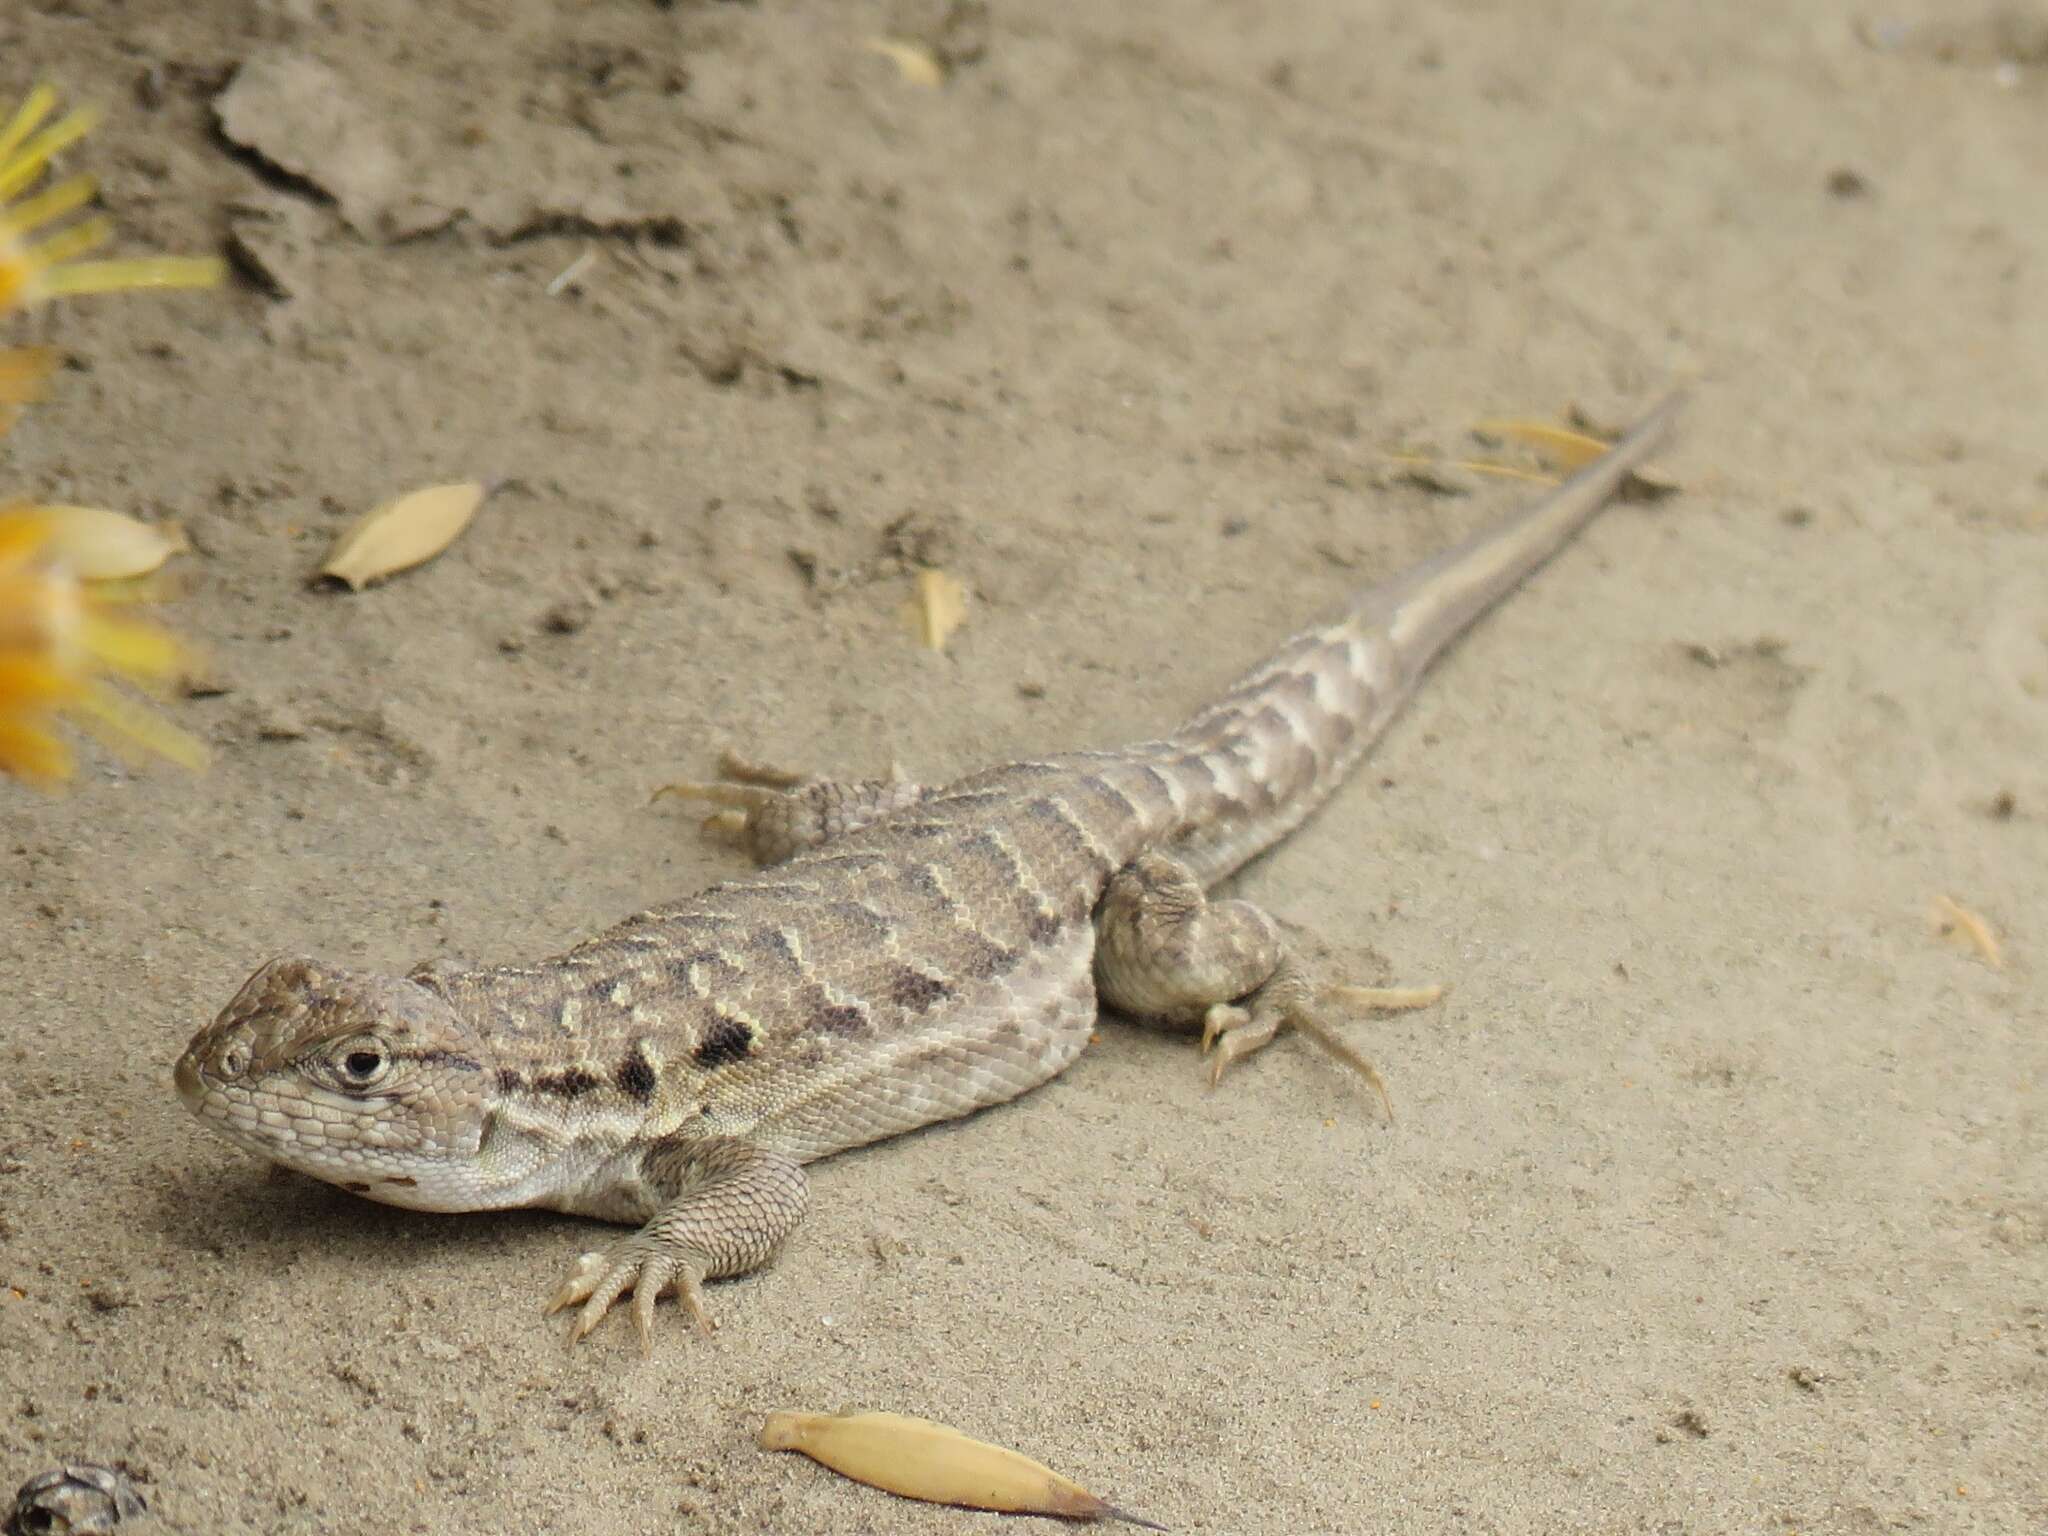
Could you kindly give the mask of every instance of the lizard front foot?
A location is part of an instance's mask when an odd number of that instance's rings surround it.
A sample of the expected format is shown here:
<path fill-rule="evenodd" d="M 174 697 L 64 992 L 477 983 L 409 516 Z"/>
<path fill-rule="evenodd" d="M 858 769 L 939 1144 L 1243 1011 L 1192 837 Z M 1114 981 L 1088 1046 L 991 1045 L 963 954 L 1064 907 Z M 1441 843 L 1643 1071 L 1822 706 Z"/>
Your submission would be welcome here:
<path fill-rule="evenodd" d="M 819 846 L 923 799 L 930 791 L 906 780 L 898 769 L 888 780 L 843 781 L 823 779 L 755 762 L 728 751 L 721 755 L 719 780 L 679 781 L 658 788 L 656 798 L 675 796 L 721 807 L 705 818 L 704 829 L 733 838 L 762 866 L 777 863 L 800 851 Z"/>
<path fill-rule="evenodd" d="M 571 1344 L 587 1336 L 628 1289 L 633 1292 L 632 1311 L 643 1354 L 651 1353 L 655 1305 L 662 1292 L 673 1289 L 701 1333 L 713 1330 L 701 1291 L 704 1280 L 745 1274 L 767 1262 L 801 1219 L 807 1206 L 807 1182 L 800 1164 L 785 1154 L 736 1137 L 674 1138 L 650 1147 L 641 1160 L 640 1175 L 646 1186 L 667 1198 L 656 1215 L 640 1231 L 601 1252 L 585 1253 L 546 1306 L 545 1315 L 581 1305 L 569 1334 Z"/>
<path fill-rule="evenodd" d="M 607 1250 L 582 1254 L 573 1272 L 549 1301 L 543 1315 L 552 1315 L 568 1307 L 582 1305 L 570 1329 L 569 1340 L 573 1344 L 588 1335 L 627 1289 L 633 1292 L 632 1312 L 643 1355 L 651 1355 L 655 1303 L 664 1290 L 673 1288 L 701 1335 L 710 1336 L 715 1326 L 705 1306 L 701 1288 L 705 1265 L 668 1249 L 648 1230 Z"/>

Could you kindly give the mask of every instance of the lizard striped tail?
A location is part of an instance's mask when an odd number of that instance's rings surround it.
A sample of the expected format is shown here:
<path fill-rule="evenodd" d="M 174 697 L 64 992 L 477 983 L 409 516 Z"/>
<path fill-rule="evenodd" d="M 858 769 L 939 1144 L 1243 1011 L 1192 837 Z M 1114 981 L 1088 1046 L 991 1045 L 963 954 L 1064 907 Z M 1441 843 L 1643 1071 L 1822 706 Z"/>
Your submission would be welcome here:
<path fill-rule="evenodd" d="M 1219 880 L 1287 835 L 1337 787 L 1417 687 L 1429 666 L 1453 641 L 1575 536 L 1661 441 L 1684 401 L 1673 394 L 1635 425 L 1609 452 L 1506 520 L 1355 598 L 1333 619 L 1296 635 L 1210 707 L 1154 748 L 1149 766 L 1175 780 L 1185 834 L 1170 847 L 1207 885 Z"/>

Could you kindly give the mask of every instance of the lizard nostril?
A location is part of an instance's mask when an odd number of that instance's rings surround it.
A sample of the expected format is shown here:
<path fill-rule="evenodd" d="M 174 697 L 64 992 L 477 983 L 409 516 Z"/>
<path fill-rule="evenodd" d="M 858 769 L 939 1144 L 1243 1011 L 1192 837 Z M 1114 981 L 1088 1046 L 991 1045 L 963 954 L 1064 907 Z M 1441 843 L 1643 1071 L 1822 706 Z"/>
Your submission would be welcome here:
<path fill-rule="evenodd" d="M 235 1044 L 222 1053 L 218 1061 L 218 1071 L 222 1077 L 230 1079 L 238 1078 L 248 1069 L 250 1053 L 245 1045 Z"/>

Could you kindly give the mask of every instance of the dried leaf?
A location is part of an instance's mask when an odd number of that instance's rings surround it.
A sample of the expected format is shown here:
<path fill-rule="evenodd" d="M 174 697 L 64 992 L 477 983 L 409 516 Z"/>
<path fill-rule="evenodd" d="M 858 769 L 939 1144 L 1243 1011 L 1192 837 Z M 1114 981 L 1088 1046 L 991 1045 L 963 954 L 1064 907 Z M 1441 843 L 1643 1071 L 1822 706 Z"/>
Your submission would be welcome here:
<path fill-rule="evenodd" d="M 1473 430 L 1482 435 L 1514 440 L 1533 450 L 1538 456 L 1569 474 L 1599 459 L 1610 449 L 1610 441 L 1598 435 L 1538 422 L 1518 420 L 1494 420 L 1477 423 Z M 1636 470 L 1626 476 L 1618 492 L 1619 500 L 1635 503 L 1652 503 L 1675 495 L 1680 488 L 1677 482 L 1650 470 Z"/>
<path fill-rule="evenodd" d="M 1936 933 L 1970 950 L 1996 970 L 2003 967 L 2002 946 L 1994 931 L 1985 919 L 1943 894 L 1936 897 L 1932 905 L 1931 917 Z"/>
<path fill-rule="evenodd" d="M 864 40 L 863 46 L 870 52 L 890 59 L 897 67 L 902 78 L 910 84 L 932 89 L 940 88 L 945 82 L 945 66 L 936 51 L 926 44 L 911 40 L 878 37 Z"/>
<path fill-rule="evenodd" d="M 951 634 L 964 622 L 966 615 L 966 593 L 960 581 L 942 571 L 922 568 L 916 574 L 913 600 L 905 606 L 905 615 L 924 648 L 942 652 Z"/>
<path fill-rule="evenodd" d="M 353 590 L 428 561 L 448 548 L 476 514 L 488 492 L 480 482 L 463 482 L 420 490 L 383 503 L 362 516 L 338 539 L 318 574 L 342 580 Z"/>
<path fill-rule="evenodd" d="M 949 1427 L 924 1419 L 890 1413 L 823 1414 L 786 1410 L 769 1415 L 757 1440 L 762 1450 L 799 1451 L 840 1474 L 903 1497 L 980 1509 L 1054 1516 L 1080 1520 L 1115 1519 L 1157 1530 L 1165 1527 L 1120 1510 L 1023 1454 L 975 1440 Z"/>
<path fill-rule="evenodd" d="M 1611 445 L 1595 436 L 1538 422 L 1515 420 L 1494 420 L 1477 423 L 1473 431 L 1483 435 L 1507 438 L 1522 443 L 1550 462 L 1568 471 L 1579 469 L 1603 456 Z"/>
<path fill-rule="evenodd" d="M 87 580 L 112 580 L 137 577 L 158 569 L 170 556 L 188 547 L 175 528 L 149 524 L 110 510 L 78 506 L 44 506 L 37 510 L 48 521 L 49 537 L 44 549 L 75 576 Z"/>

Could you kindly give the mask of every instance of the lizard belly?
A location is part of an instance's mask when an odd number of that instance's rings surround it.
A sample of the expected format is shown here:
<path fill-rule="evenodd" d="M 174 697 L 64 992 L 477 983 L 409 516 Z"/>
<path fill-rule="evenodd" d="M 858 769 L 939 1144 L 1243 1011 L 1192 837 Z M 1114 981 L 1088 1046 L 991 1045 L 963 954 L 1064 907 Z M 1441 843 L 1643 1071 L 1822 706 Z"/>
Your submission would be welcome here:
<path fill-rule="evenodd" d="M 1018 1097 L 1062 1072 L 1085 1049 L 1098 1016 L 1093 977 L 1094 929 L 1082 920 L 1049 944 L 1036 948 L 1005 974 L 961 983 L 949 1000 L 887 1039 L 864 1041 L 823 1064 L 808 1093 L 758 1120 L 755 1138 L 806 1162 Z"/>

